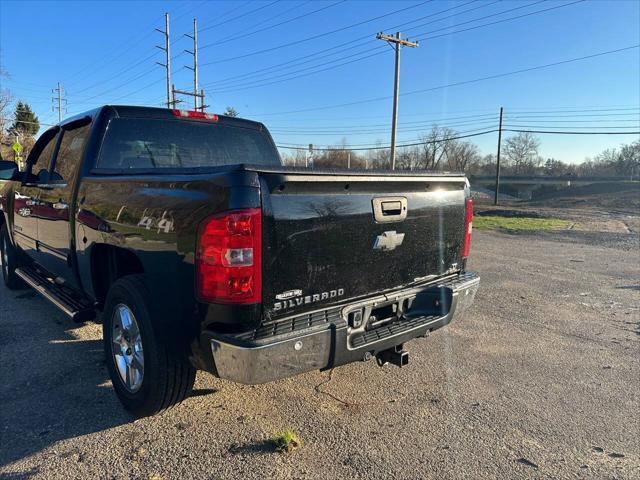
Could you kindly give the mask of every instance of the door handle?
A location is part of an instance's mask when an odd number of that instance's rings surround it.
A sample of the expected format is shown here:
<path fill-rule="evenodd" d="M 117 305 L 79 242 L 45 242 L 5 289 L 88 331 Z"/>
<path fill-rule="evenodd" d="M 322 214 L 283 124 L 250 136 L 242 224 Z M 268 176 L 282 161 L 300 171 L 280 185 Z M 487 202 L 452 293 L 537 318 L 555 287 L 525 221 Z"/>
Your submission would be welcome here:
<path fill-rule="evenodd" d="M 381 202 L 382 210 L 383 215 L 399 215 L 402 211 L 402 202 L 394 200 L 394 201 L 386 201 Z"/>
<path fill-rule="evenodd" d="M 407 215 L 407 199 L 404 197 L 379 197 L 372 200 L 373 211 L 376 222 L 381 223 L 404 221 Z"/>

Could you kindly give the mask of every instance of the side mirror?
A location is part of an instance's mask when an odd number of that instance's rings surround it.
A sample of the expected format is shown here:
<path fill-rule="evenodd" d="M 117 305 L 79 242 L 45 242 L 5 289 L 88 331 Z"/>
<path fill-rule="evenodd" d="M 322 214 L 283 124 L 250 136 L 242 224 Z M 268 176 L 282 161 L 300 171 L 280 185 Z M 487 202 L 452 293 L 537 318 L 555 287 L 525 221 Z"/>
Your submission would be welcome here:
<path fill-rule="evenodd" d="M 12 161 L 8 161 L 0 160 L 0 180 L 17 180 L 21 177 L 21 173 L 16 163 Z"/>

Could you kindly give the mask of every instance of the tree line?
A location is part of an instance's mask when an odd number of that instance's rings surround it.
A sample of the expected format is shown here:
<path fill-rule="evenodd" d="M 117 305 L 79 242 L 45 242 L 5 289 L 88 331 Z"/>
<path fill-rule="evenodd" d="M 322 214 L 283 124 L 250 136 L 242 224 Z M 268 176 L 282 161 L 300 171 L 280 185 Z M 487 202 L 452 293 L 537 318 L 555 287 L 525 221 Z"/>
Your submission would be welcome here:
<path fill-rule="evenodd" d="M 570 163 L 554 158 L 544 158 L 539 154 L 541 143 L 540 138 L 529 132 L 521 132 L 504 139 L 501 154 L 501 173 L 505 175 L 594 176 L 629 176 L 637 179 L 640 174 L 640 140 L 622 145 L 618 148 L 608 149 L 579 164 Z M 477 145 L 466 139 L 460 139 L 456 131 L 446 127 L 433 126 L 430 131 L 420 137 L 419 145 L 397 149 L 396 157 L 396 169 L 409 170 L 461 171 L 471 175 L 494 175 L 496 170 L 496 158 L 494 154 L 482 155 Z M 349 164 L 351 168 L 390 168 L 390 150 L 385 148 L 365 150 L 349 150 L 346 138 L 337 145 L 310 153 L 307 149 L 288 150 L 282 153 L 284 163 L 293 166 L 301 166 L 312 165 L 317 168 L 346 168 Z"/>

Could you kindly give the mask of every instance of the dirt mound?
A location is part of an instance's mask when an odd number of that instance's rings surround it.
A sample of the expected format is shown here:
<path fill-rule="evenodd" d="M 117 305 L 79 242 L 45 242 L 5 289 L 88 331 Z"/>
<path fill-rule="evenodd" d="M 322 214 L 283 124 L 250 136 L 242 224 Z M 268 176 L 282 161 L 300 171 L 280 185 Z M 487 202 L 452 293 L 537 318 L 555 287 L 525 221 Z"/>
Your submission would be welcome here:
<path fill-rule="evenodd" d="M 590 208 L 600 208 L 612 211 L 616 210 L 636 213 L 640 212 L 640 182 L 612 182 L 573 187 L 552 191 L 536 192 L 535 198 L 527 203 L 531 205 L 579 208 L 583 207 Z"/>

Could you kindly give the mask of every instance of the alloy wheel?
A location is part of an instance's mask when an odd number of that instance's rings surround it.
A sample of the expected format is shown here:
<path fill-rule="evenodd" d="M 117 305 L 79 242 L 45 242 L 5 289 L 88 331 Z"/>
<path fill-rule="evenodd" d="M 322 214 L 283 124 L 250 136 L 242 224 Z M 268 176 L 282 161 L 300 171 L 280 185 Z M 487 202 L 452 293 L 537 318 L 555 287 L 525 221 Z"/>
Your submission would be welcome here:
<path fill-rule="evenodd" d="M 140 330 L 134 314 L 129 307 L 123 304 L 118 304 L 115 308 L 114 314 L 112 320 L 112 356 L 122 382 L 126 389 L 132 393 L 136 392 L 141 388 L 144 375 L 144 354 Z"/>

